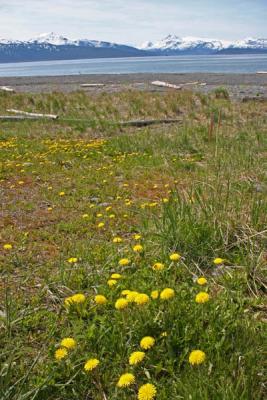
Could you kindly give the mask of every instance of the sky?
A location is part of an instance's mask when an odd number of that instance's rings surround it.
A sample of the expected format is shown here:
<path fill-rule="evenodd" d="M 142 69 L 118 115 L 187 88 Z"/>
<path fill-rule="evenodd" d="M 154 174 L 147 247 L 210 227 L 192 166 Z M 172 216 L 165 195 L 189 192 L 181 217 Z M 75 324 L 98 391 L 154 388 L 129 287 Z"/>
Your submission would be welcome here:
<path fill-rule="evenodd" d="M 23 40 L 35 37 L 42 33 L 53 31 L 72 39 L 84 38 L 110 41 L 135 45 L 139 45 L 148 40 L 154 41 L 161 39 L 169 34 L 175 34 L 180 37 L 191 36 L 231 40 L 242 39 L 248 37 L 267 38 L 267 0 L 132 0 L 0 0 L 0 37 Z"/>

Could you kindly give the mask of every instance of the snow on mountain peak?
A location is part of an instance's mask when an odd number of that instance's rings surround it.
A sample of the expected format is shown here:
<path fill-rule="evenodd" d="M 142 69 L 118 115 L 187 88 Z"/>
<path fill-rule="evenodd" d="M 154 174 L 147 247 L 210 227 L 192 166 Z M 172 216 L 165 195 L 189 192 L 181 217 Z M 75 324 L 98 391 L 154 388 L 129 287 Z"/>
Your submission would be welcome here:
<path fill-rule="evenodd" d="M 31 43 L 48 44 L 60 46 L 61 45 L 74 45 L 77 43 L 61 35 L 59 35 L 53 32 L 49 32 L 51 33 L 44 33 L 40 35 L 35 38 L 30 39 L 29 42 Z"/>

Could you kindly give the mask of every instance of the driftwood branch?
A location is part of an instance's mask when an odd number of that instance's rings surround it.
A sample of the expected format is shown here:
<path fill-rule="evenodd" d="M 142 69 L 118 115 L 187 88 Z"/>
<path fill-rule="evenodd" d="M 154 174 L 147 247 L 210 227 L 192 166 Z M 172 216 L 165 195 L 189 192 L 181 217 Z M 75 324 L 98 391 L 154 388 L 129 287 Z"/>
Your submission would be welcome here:
<path fill-rule="evenodd" d="M 11 113 L 17 114 L 30 117 L 39 118 L 57 119 L 58 117 L 58 115 L 51 114 L 33 113 L 28 112 L 14 109 L 8 109 L 7 111 Z"/>
<path fill-rule="evenodd" d="M 161 81 L 154 81 L 150 83 L 155 86 L 164 87 L 171 88 L 179 90 L 181 89 L 181 86 L 175 85 L 176 84 L 171 84 L 167 82 Z"/>
<path fill-rule="evenodd" d="M 154 119 L 150 120 L 139 120 L 127 121 L 125 122 L 123 121 L 118 124 L 121 126 L 133 126 L 140 127 L 152 125 L 157 124 L 164 124 L 177 123 L 181 123 L 182 121 L 182 119 Z"/>
<path fill-rule="evenodd" d="M 102 83 L 91 83 L 89 84 L 80 84 L 81 87 L 102 87 L 106 85 Z"/>
<path fill-rule="evenodd" d="M 4 86 L 0 86 L 0 90 L 2 91 L 9 92 L 15 92 L 15 90 L 9 87 Z"/>

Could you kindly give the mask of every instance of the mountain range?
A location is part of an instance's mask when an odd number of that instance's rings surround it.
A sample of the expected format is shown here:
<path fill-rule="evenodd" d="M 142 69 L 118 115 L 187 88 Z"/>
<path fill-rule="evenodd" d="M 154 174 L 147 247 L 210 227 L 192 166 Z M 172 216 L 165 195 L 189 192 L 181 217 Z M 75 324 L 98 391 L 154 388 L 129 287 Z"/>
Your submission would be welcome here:
<path fill-rule="evenodd" d="M 183 38 L 173 35 L 169 35 L 163 39 L 156 42 L 146 42 L 139 47 L 135 47 L 127 45 L 108 42 L 84 39 L 72 40 L 52 32 L 53 33 L 44 34 L 26 41 L 14 40 L 0 39 L 0 63 L 35 61 L 66 60 L 96 58 L 137 57 L 155 56 L 192 55 L 233 54 L 244 54 L 267 53 L 267 39 L 261 38 L 257 39 L 253 38 L 249 38 L 237 41 L 229 41 L 188 37 Z"/>

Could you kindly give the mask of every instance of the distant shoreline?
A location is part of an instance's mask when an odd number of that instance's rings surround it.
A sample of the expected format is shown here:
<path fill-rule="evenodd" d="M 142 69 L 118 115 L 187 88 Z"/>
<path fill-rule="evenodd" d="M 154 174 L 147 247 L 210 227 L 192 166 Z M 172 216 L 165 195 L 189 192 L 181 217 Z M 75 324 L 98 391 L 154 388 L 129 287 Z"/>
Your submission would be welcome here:
<path fill-rule="evenodd" d="M 47 93 L 55 91 L 67 93 L 79 90 L 81 90 L 91 95 L 104 92 L 117 92 L 127 90 L 153 91 L 162 92 L 170 89 L 156 87 L 150 84 L 152 81 L 157 80 L 165 81 L 177 85 L 182 85 L 183 89 L 187 89 L 204 93 L 208 93 L 212 91 L 217 87 L 223 86 L 228 90 L 232 98 L 241 99 L 246 97 L 263 99 L 267 99 L 267 75 L 263 74 L 213 73 L 140 73 L 136 74 L 123 74 L 83 75 L 46 76 L 34 77 L 0 77 L 0 86 L 7 86 L 13 88 L 16 92 L 35 93 Z M 102 84 L 105 86 L 93 87 L 81 87 L 81 84 Z M 183 85 L 195 82 L 204 83 L 207 85 L 203 86 L 197 84 L 189 85 Z"/>

